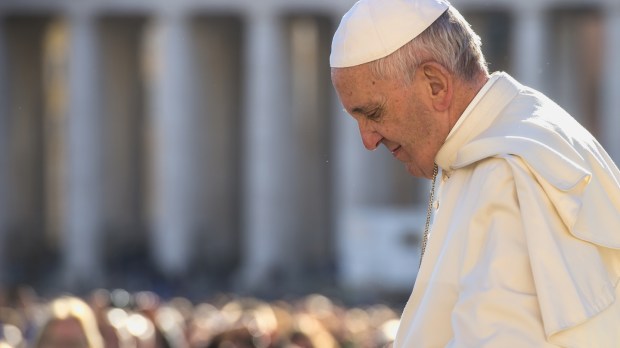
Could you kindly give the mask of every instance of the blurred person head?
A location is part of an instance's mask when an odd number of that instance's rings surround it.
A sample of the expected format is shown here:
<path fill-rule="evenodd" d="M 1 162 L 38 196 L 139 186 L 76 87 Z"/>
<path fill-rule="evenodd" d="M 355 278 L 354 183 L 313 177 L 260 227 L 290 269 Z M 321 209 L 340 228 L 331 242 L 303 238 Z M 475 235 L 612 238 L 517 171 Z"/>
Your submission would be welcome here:
<path fill-rule="evenodd" d="M 295 331 L 290 334 L 287 343 L 283 346 L 286 348 L 315 348 L 314 344 L 313 344 L 311 339 L 304 333 L 299 331 Z"/>
<path fill-rule="evenodd" d="M 41 318 L 42 306 L 36 293 L 33 288 L 26 286 L 8 288 L 4 294 L 3 304 L 0 305 L 0 322 L 15 325 L 22 333 L 25 340 L 32 341 L 38 332 L 37 324 Z"/>
<path fill-rule="evenodd" d="M 5 347 L 19 348 L 24 347 L 26 343 L 24 339 L 23 335 L 21 331 L 17 326 L 0 322 L 0 348 Z"/>
<path fill-rule="evenodd" d="M 192 346 L 221 347 L 252 347 L 259 348 L 274 347 L 280 335 L 280 323 L 275 310 L 266 302 L 252 298 L 225 298 L 226 302 L 222 304 L 220 308 L 208 303 L 202 303 L 196 306 L 191 322 L 190 339 Z"/>
<path fill-rule="evenodd" d="M 247 328 L 241 327 L 227 330 L 216 335 L 211 340 L 206 347 L 209 348 L 256 348 L 254 337 Z"/>
<path fill-rule="evenodd" d="M 276 321 L 276 328 L 272 336 L 272 342 L 278 347 L 284 346 L 281 343 L 288 340 L 291 332 L 294 330 L 294 324 L 293 311 L 292 307 L 289 303 L 282 301 L 277 301 L 270 304 Z"/>
<path fill-rule="evenodd" d="M 35 344 L 35 348 L 104 348 L 103 340 L 98 328 L 97 320 L 90 306 L 80 299 L 72 296 L 62 296 L 51 302 L 48 309 L 48 316 L 42 326 L 37 340 Z"/>
<path fill-rule="evenodd" d="M 347 310 L 343 317 L 343 323 L 345 331 L 345 341 L 349 345 L 360 346 L 364 347 L 370 345 L 372 332 L 369 313 L 363 309 L 355 307 Z"/>
<path fill-rule="evenodd" d="M 141 313 L 136 312 L 122 308 L 111 308 L 107 313 L 107 319 L 112 327 L 114 327 L 118 335 L 119 342 L 121 347 L 129 347 L 133 348 L 138 347 L 167 347 L 167 345 L 158 345 L 155 325 L 151 319 Z"/>
<path fill-rule="evenodd" d="M 101 334 L 104 341 L 104 346 L 107 348 L 117 348 L 122 347 L 119 335 L 115 327 L 110 322 L 107 314 L 111 307 L 110 294 L 108 290 L 102 289 L 97 289 L 91 293 L 90 300 L 90 305 L 94 313 Z"/>
<path fill-rule="evenodd" d="M 378 329 L 375 334 L 375 345 L 379 347 L 385 348 L 392 347 L 395 340 L 400 320 L 396 319 L 389 319 L 381 325 Z"/>
<path fill-rule="evenodd" d="M 312 347 L 319 348 L 335 348 L 339 346 L 338 343 L 334 337 L 325 327 L 320 321 L 311 314 L 302 312 L 295 314 L 295 329 L 291 334 L 291 339 L 296 338 L 298 342 L 297 343 L 290 341 L 294 344 L 298 344 L 305 341 L 304 336 L 308 338 L 312 345 Z M 304 345 L 300 346 L 304 348 Z"/>
<path fill-rule="evenodd" d="M 0 307 L 0 324 L 8 325 L 12 325 L 22 330 L 26 325 L 25 321 L 24 314 L 17 310 L 13 308 L 7 307 Z M 0 337 L 3 337 L 1 333 L 0 331 Z"/>
<path fill-rule="evenodd" d="M 345 312 L 343 308 L 335 303 L 332 299 L 320 294 L 311 294 L 304 299 L 303 303 L 305 311 L 312 315 L 316 319 L 324 326 L 324 328 L 330 332 L 338 342 L 342 342 L 345 338 L 346 332 L 346 328 L 344 324 L 344 318 Z"/>
<path fill-rule="evenodd" d="M 132 313 L 128 315 L 125 324 L 125 328 L 131 336 L 136 348 L 164 348 L 168 345 L 159 345 L 156 328 L 152 320 L 146 316 L 140 313 Z"/>
<path fill-rule="evenodd" d="M 185 339 L 181 333 L 184 327 L 178 327 L 183 319 L 179 312 L 168 306 L 166 308 L 167 316 L 157 315 L 161 309 L 161 299 L 157 294 L 151 291 L 140 291 L 133 295 L 135 306 L 135 311 L 144 316 L 151 324 L 153 328 L 155 347 L 167 348 L 171 346 L 169 334 L 174 336 L 178 344 L 182 344 L 180 340 Z M 160 326 L 162 324 L 166 325 L 166 331 Z"/>
<path fill-rule="evenodd" d="M 228 338 L 230 333 L 234 333 L 233 337 L 239 338 L 240 342 L 245 342 L 246 338 L 246 333 L 250 334 L 251 346 L 261 348 L 271 346 L 277 335 L 278 326 L 278 322 L 274 311 L 268 303 L 254 298 L 242 298 L 231 300 L 221 308 L 220 313 L 227 324 L 227 328 L 221 333 Z"/>
<path fill-rule="evenodd" d="M 187 347 L 188 345 L 186 334 L 187 332 L 185 319 L 182 313 L 175 307 L 168 305 L 163 305 L 157 309 L 154 318 L 154 323 L 160 334 L 162 343 L 172 347 Z"/>
<path fill-rule="evenodd" d="M 190 321 L 190 326 L 188 330 L 188 339 L 192 347 L 199 347 L 206 346 L 207 344 L 215 334 L 217 332 L 221 331 L 220 327 L 224 325 L 224 317 L 221 313 L 220 310 L 210 303 L 199 303 L 194 309 Z"/>

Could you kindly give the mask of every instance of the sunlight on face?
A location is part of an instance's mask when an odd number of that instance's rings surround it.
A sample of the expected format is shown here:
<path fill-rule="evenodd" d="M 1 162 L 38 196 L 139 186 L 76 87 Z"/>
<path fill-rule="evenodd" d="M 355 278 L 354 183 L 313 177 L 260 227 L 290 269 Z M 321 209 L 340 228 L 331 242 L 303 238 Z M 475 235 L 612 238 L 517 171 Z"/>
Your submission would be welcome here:
<path fill-rule="evenodd" d="M 357 121 L 362 141 L 367 149 L 373 150 L 382 144 L 391 152 L 394 157 L 404 163 L 409 173 L 415 176 L 431 178 L 434 164 L 434 158 L 445 137 L 437 121 L 437 115 L 433 110 L 428 99 L 423 77 L 417 72 L 410 83 L 394 79 L 377 79 L 372 75 L 368 63 L 357 67 L 332 70 L 332 80 L 341 102 L 348 113 Z"/>

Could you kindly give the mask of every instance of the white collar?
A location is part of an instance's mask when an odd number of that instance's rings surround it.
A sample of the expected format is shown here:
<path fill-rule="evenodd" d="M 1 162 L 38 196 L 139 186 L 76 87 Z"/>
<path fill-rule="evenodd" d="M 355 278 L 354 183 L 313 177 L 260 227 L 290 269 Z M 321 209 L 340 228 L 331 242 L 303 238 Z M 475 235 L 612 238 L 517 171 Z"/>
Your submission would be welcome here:
<path fill-rule="evenodd" d="M 435 157 L 435 161 L 441 168 L 450 171 L 460 149 L 475 137 L 486 130 L 506 105 L 518 92 L 520 85 L 506 73 L 502 72 L 498 72 L 493 74 L 477 94 L 464 111 Z"/>

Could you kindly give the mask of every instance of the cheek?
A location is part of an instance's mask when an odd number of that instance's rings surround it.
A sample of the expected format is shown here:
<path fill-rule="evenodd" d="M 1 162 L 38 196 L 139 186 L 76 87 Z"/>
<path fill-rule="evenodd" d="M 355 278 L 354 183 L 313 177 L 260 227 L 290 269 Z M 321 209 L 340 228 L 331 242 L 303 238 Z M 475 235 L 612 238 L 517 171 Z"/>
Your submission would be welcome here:
<path fill-rule="evenodd" d="M 422 106 L 416 107 L 416 109 L 402 126 L 401 135 L 402 141 L 405 145 L 410 159 L 415 162 L 426 161 L 429 157 L 433 157 L 436 151 L 438 135 L 437 129 L 437 125 L 432 114 Z"/>

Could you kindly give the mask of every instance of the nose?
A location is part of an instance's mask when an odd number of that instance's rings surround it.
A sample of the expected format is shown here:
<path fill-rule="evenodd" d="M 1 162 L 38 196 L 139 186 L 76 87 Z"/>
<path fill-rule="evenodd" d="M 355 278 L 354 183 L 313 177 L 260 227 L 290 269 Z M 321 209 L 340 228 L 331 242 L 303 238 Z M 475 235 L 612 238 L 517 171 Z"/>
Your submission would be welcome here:
<path fill-rule="evenodd" d="M 377 149 L 381 143 L 383 139 L 381 135 L 371 128 L 365 125 L 360 121 L 358 124 L 361 137 L 364 145 L 366 149 L 372 151 Z"/>

